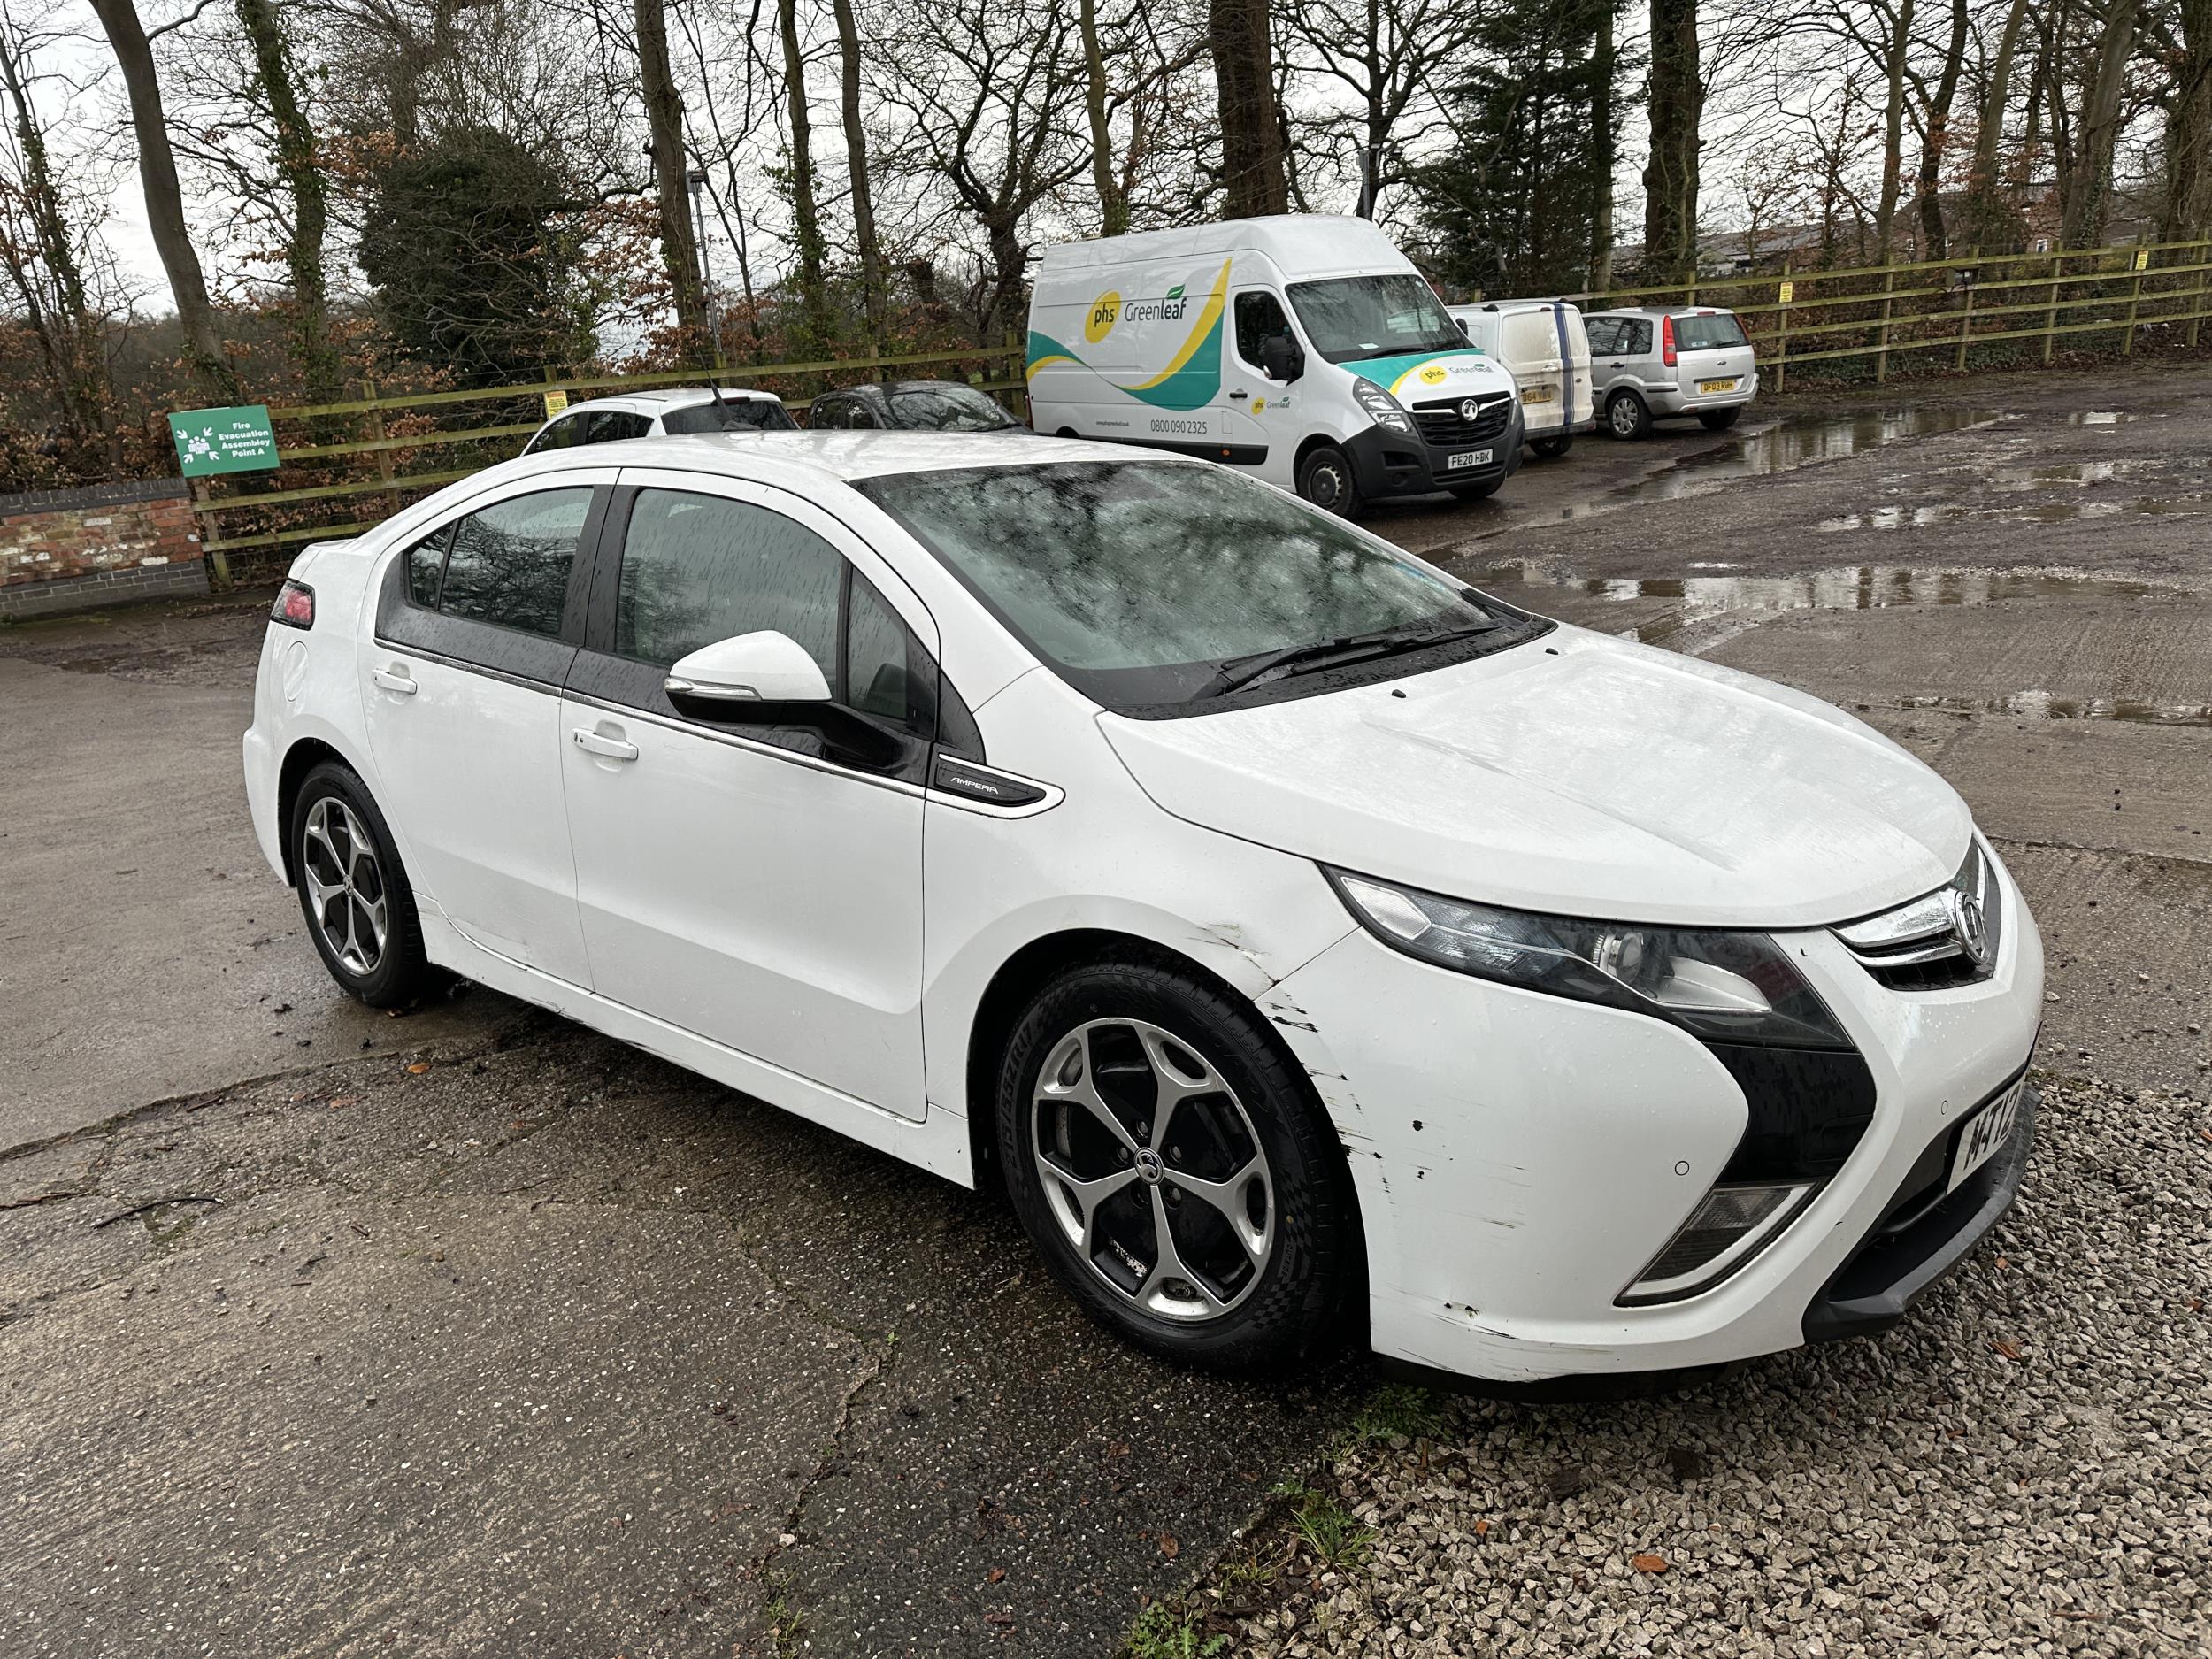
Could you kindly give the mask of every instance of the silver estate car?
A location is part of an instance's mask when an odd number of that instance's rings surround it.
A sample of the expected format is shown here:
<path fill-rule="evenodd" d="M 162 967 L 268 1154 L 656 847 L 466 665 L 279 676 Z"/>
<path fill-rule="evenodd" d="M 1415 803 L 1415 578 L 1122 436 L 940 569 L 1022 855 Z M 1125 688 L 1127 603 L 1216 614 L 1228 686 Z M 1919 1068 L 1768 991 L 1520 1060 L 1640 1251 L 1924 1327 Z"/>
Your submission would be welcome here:
<path fill-rule="evenodd" d="M 1647 435 L 1655 419 L 1694 415 L 1711 431 L 1731 427 L 1755 394 L 1758 378 L 1753 350 L 1738 316 L 1722 308 L 1627 309 L 1588 314 L 1584 320 L 1589 341 L 1594 396 L 1608 430 L 1617 438 L 1640 439 Z"/>

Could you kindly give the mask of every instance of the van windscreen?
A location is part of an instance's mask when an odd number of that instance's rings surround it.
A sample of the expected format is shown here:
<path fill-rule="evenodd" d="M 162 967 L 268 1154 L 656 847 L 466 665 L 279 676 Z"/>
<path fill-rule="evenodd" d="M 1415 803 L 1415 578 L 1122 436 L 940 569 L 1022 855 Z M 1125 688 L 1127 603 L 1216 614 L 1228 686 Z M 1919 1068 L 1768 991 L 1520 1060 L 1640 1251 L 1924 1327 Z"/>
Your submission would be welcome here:
<path fill-rule="evenodd" d="M 1286 290 L 1299 319 L 1315 349 L 1329 362 L 1339 363 L 1403 354 L 1464 349 L 1465 341 L 1428 284 L 1417 274 L 1404 273 L 1337 279 L 1291 284 Z"/>
<path fill-rule="evenodd" d="M 1736 315 L 1727 312 L 1678 314 L 1673 319 L 1677 349 L 1690 351 L 1724 349 L 1746 345 L 1747 339 Z"/>

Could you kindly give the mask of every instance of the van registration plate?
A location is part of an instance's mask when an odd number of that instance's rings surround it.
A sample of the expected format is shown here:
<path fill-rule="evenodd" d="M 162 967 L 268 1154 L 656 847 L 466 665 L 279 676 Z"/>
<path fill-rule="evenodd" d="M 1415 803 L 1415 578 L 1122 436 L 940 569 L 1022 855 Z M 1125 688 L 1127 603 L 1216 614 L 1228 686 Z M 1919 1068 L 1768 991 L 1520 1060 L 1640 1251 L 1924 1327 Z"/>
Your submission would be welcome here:
<path fill-rule="evenodd" d="M 1957 1147 L 1953 1154 L 1946 1192 L 1954 1191 L 2007 1143 L 2016 1125 L 2026 1084 L 2025 1074 L 1962 1125 Z"/>
<path fill-rule="evenodd" d="M 1492 449 L 1461 452 L 1448 457 L 1446 464 L 1447 471 L 1458 470 L 1486 465 L 1492 461 L 1494 454 Z"/>
<path fill-rule="evenodd" d="M 1728 392 L 1737 389 L 1740 377 L 1701 380 L 1697 383 L 1700 395 L 1707 395 Z"/>

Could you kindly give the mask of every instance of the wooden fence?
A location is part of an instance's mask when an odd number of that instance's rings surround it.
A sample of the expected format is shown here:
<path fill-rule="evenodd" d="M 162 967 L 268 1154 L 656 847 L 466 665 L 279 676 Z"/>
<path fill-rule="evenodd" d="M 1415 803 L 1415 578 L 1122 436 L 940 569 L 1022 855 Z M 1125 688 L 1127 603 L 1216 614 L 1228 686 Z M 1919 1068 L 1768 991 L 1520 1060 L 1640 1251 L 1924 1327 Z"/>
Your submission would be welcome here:
<path fill-rule="evenodd" d="M 1678 303 L 1724 305 L 1741 316 L 1774 392 L 1786 391 L 1791 378 L 1885 382 L 1895 373 L 2052 364 L 2057 348 L 2128 357 L 2143 342 L 2196 349 L 2212 295 L 2212 238 L 2194 242 L 1709 279 L 1572 296 L 1587 308 Z M 514 454 L 543 419 L 545 393 L 602 394 L 703 381 L 705 371 L 688 369 L 625 377 L 597 377 L 380 396 L 373 384 L 349 402 L 273 408 L 283 463 L 276 472 L 196 482 L 195 503 L 217 581 L 228 581 L 234 553 L 257 565 L 280 565 L 289 545 L 357 534 L 419 495 Z M 1002 347 L 887 357 L 730 366 L 717 372 L 721 385 L 764 387 L 795 403 L 836 386 L 886 378 L 892 370 L 969 380 L 1022 408 L 1023 349 L 1011 341 Z"/>

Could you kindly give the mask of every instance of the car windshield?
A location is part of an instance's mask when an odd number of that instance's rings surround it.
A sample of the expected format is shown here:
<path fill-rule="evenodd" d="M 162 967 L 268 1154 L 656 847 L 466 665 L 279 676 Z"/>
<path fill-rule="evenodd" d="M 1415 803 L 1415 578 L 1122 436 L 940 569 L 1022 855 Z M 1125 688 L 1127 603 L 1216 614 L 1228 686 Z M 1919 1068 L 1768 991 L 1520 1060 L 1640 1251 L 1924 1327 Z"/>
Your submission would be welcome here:
<path fill-rule="evenodd" d="M 1299 319 L 1315 349 L 1328 361 L 1338 363 L 1401 354 L 1463 349 L 1467 342 L 1427 283 L 1417 274 L 1403 273 L 1294 283 L 1287 291 Z"/>
<path fill-rule="evenodd" d="M 1682 350 L 1704 350 L 1741 346 L 1747 342 L 1747 337 L 1738 319 L 1732 312 L 1679 314 L 1673 319 L 1677 348 Z"/>
<path fill-rule="evenodd" d="M 691 405 L 667 411 L 662 418 L 663 432 L 672 434 L 757 430 L 784 431 L 795 429 L 796 424 L 781 403 L 764 398 L 726 397 L 720 401 Z"/>
<path fill-rule="evenodd" d="M 1255 668 L 1279 697 L 1325 682 L 1293 677 L 1356 657 L 1370 660 L 1455 639 L 1462 655 L 1516 642 L 1545 626 L 1423 567 L 1398 550 L 1286 494 L 1210 465 L 1150 459 L 926 472 L 864 479 L 855 484 L 941 559 L 1038 655 L 1087 695 L 1114 710 L 1155 715 L 1192 712 L 1241 688 Z M 1266 659 L 1287 650 L 1302 660 L 1271 665 Z"/>
<path fill-rule="evenodd" d="M 1002 430 L 1019 425 L 996 401 L 973 388 L 952 384 L 894 388 L 887 397 L 897 424 L 903 428 L 961 432 Z"/>

